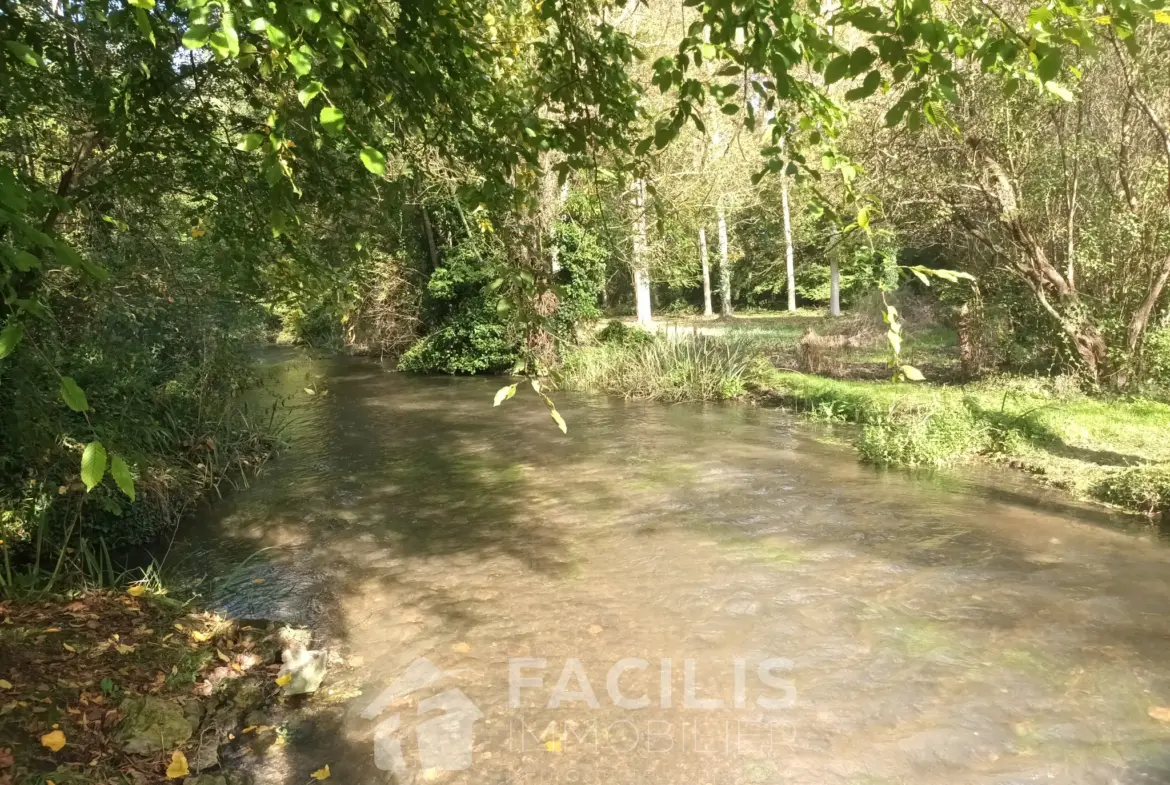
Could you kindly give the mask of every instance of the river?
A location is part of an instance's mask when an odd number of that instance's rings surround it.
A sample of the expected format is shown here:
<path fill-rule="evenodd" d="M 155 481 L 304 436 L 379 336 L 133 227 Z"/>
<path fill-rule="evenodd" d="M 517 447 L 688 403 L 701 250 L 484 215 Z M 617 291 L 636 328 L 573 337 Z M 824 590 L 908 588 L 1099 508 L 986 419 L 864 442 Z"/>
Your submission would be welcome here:
<path fill-rule="evenodd" d="M 259 783 L 301 784 L 327 763 L 335 783 L 411 782 L 572 784 L 893 783 L 1170 783 L 1170 725 L 1149 715 L 1151 707 L 1170 705 L 1170 552 L 1155 538 L 1101 524 L 1094 510 L 1032 496 L 1011 485 L 875 471 L 782 412 L 748 405 L 670 406 L 564 394 L 555 396 L 570 430 L 562 436 L 530 390 L 492 409 L 499 380 L 407 377 L 362 359 L 276 363 L 273 383 L 290 395 L 289 447 L 250 488 L 214 505 L 182 530 L 174 551 L 202 571 L 233 615 L 309 624 L 336 660 L 322 690 L 283 709 L 280 743 L 256 744 L 240 753 Z"/>

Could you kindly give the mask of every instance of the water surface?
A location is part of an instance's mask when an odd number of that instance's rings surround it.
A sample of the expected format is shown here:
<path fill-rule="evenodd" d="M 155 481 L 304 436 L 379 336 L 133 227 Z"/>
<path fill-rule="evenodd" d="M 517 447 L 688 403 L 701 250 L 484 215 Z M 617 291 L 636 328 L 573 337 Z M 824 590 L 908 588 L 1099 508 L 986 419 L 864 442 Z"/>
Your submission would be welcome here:
<path fill-rule="evenodd" d="M 214 574 L 228 610 L 243 618 L 275 618 L 311 625 L 340 658 L 321 693 L 283 714 L 287 743 L 250 748 L 245 758 L 260 782 L 301 783 L 327 762 L 335 782 L 706 784 L 757 783 L 1170 783 L 1169 726 L 1148 716 L 1150 706 L 1170 705 L 1170 552 L 1153 540 L 1099 525 L 1091 510 L 1055 502 L 1037 505 L 1018 489 L 874 471 L 778 411 L 745 406 L 668 406 L 559 394 L 569 436 L 557 432 L 539 399 L 524 390 L 499 409 L 490 407 L 498 379 L 414 379 L 356 359 L 280 365 L 279 384 L 295 394 L 289 448 L 249 490 L 217 505 L 185 530 L 178 548 Z M 423 657 L 443 675 L 367 720 L 370 705 Z M 517 673 L 543 682 L 509 695 L 509 661 L 542 658 Z M 615 704 L 606 676 L 623 659 L 616 681 L 618 699 L 648 699 L 644 709 Z"/>

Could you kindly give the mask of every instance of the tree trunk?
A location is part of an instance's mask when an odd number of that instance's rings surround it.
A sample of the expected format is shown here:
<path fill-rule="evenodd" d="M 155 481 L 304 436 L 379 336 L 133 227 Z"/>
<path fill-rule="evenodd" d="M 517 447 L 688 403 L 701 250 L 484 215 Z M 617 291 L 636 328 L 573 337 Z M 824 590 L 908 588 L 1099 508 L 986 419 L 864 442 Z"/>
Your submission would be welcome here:
<path fill-rule="evenodd" d="M 650 281 L 647 256 L 647 229 L 645 211 L 645 182 L 639 179 L 634 185 L 635 224 L 633 240 L 633 255 L 632 262 L 635 293 L 636 314 L 638 322 L 649 329 L 653 327 Z"/>
<path fill-rule="evenodd" d="M 782 211 L 786 251 L 787 301 L 788 312 L 793 312 L 797 311 L 794 271 L 794 253 L 790 217 L 788 178 L 787 173 L 781 173 L 781 182 Z"/>
<path fill-rule="evenodd" d="M 425 205 L 420 205 L 420 209 L 424 232 L 430 263 L 430 271 L 434 271 L 439 265 L 438 251 L 436 246 L 434 234 L 431 222 L 429 218 L 428 211 Z"/>
<path fill-rule="evenodd" d="M 705 228 L 699 228 L 699 249 L 701 265 L 704 302 L 704 317 L 713 317 L 712 297 L 710 273 L 708 258 L 708 252 Z"/>
<path fill-rule="evenodd" d="M 834 257 L 830 261 L 830 316 L 837 317 L 841 315 L 840 304 L 840 296 L 838 261 Z"/>
<path fill-rule="evenodd" d="M 718 210 L 718 225 L 721 266 L 720 275 L 721 297 L 721 312 L 724 317 L 730 317 L 733 312 L 731 300 L 731 274 L 728 255 L 728 236 L 724 210 L 721 205 Z"/>

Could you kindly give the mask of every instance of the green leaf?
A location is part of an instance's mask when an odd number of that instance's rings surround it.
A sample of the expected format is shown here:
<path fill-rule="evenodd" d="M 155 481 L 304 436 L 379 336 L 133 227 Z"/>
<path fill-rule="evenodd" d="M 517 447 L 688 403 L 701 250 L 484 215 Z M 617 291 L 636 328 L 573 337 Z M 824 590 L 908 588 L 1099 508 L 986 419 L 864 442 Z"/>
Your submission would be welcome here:
<path fill-rule="evenodd" d="M 150 22 L 150 18 L 147 12 L 141 5 L 135 8 L 135 20 L 138 27 L 141 32 L 150 42 L 153 46 L 157 46 L 154 30 Z M 153 0 L 150 5 L 153 7 Z"/>
<path fill-rule="evenodd" d="M 1067 87 L 1057 82 L 1049 81 L 1044 84 L 1045 89 L 1059 98 L 1067 102 L 1074 102 L 1074 95 Z"/>
<path fill-rule="evenodd" d="M 17 321 L 11 321 L 0 333 L 0 359 L 3 359 L 11 355 L 23 337 L 24 333 L 24 328 L 23 324 Z"/>
<path fill-rule="evenodd" d="M 107 459 L 107 454 L 103 445 L 96 440 L 86 445 L 81 460 L 81 479 L 89 492 L 100 483 L 105 474 Z"/>
<path fill-rule="evenodd" d="M 129 5 L 148 11 L 153 10 L 155 6 L 155 0 L 129 0 Z"/>
<path fill-rule="evenodd" d="M 308 23 L 314 25 L 321 21 L 322 15 L 319 9 L 311 5 L 309 5 L 302 8 L 301 11 L 303 17 Z"/>
<path fill-rule="evenodd" d="M 857 223 L 858 227 L 864 230 L 868 230 L 870 223 L 870 208 L 867 205 L 858 211 L 857 218 Z"/>
<path fill-rule="evenodd" d="M 500 404 L 514 396 L 518 387 L 518 383 L 500 388 L 495 395 L 494 401 L 493 405 L 498 407 Z"/>
<path fill-rule="evenodd" d="M 550 415 L 561 431 L 563 433 L 567 434 L 567 424 L 555 407 L 550 406 Z"/>
<path fill-rule="evenodd" d="M 380 151 L 372 147 L 367 146 L 362 149 L 360 156 L 363 164 L 367 170 L 379 176 L 384 176 L 386 172 L 386 158 Z"/>
<path fill-rule="evenodd" d="M 264 33 L 268 34 L 268 39 L 271 44 L 278 49 L 282 49 L 288 46 L 289 42 L 289 36 L 282 29 L 277 27 L 270 22 L 264 27 Z"/>
<path fill-rule="evenodd" d="M 344 130 L 345 124 L 344 114 L 340 109 L 330 106 L 326 106 L 320 111 L 319 118 L 321 124 L 330 134 L 339 134 Z"/>
<path fill-rule="evenodd" d="M 117 455 L 114 455 L 111 460 L 110 469 L 110 473 L 116 484 L 129 499 L 133 503 L 136 497 L 134 480 L 130 469 L 124 459 Z"/>
<path fill-rule="evenodd" d="M 312 68 L 312 57 L 300 49 L 289 51 L 287 57 L 288 61 L 293 67 L 298 76 L 304 76 L 311 72 Z"/>
<path fill-rule="evenodd" d="M 1042 82 L 1048 82 L 1057 78 L 1060 74 L 1062 63 L 1062 57 L 1059 49 L 1052 49 L 1045 53 L 1045 55 L 1039 59 L 1037 66 L 1037 74 Z"/>
<path fill-rule="evenodd" d="M 247 152 L 249 152 L 259 149 L 264 143 L 266 137 L 260 133 L 250 133 L 243 136 L 235 148 Z"/>
<path fill-rule="evenodd" d="M 303 107 L 307 107 L 310 102 L 323 91 L 323 84 L 319 81 L 313 81 L 298 91 L 298 99 Z"/>
<path fill-rule="evenodd" d="M 909 365 L 901 365 L 900 370 L 902 375 L 906 380 L 913 381 L 925 381 L 925 377 L 920 370 L 913 366 Z"/>
<path fill-rule="evenodd" d="M 722 106 L 720 111 L 725 115 L 733 115 L 739 112 L 740 108 L 738 104 L 730 103 Z"/>
<path fill-rule="evenodd" d="M 41 66 L 42 62 L 40 55 L 35 52 L 32 48 L 20 42 L 12 40 L 4 40 L 4 45 L 10 51 L 20 60 L 29 65 L 35 67 Z"/>
<path fill-rule="evenodd" d="M 846 92 L 845 99 L 849 101 L 858 101 L 869 97 L 876 91 L 881 82 L 881 73 L 876 69 L 869 72 L 861 85 Z"/>
<path fill-rule="evenodd" d="M 826 67 L 824 73 L 825 84 L 830 85 L 845 77 L 848 73 L 851 59 L 849 54 L 842 54 L 830 61 Z"/>
<path fill-rule="evenodd" d="M 69 408 L 74 411 L 81 412 L 87 411 L 89 407 L 85 393 L 71 376 L 62 376 L 60 382 L 60 395 Z"/>
<path fill-rule="evenodd" d="M 192 50 L 199 49 L 206 45 L 211 33 L 211 29 L 209 25 L 203 24 L 197 24 L 189 27 L 182 37 L 182 43 L 185 48 Z"/>
<path fill-rule="evenodd" d="M 40 266 L 40 260 L 35 256 L 29 252 L 22 249 L 8 247 L 4 249 L 10 265 L 18 271 L 25 272 Z"/>

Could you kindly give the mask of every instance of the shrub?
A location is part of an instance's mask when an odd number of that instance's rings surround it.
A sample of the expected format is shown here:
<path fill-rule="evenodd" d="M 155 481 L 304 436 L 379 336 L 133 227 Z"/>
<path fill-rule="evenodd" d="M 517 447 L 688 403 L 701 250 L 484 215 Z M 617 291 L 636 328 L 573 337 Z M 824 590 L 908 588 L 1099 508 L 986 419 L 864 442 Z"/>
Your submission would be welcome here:
<path fill-rule="evenodd" d="M 491 257 L 481 260 L 481 251 L 474 243 L 466 242 L 446 252 L 442 264 L 432 273 L 426 288 L 423 319 L 425 334 L 404 353 L 398 364 L 399 370 L 422 373 L 472 374 L 499 372 L 513 365 L 519 356 L 518 342 L 510 335 L 496 307 L 496 298 L 487 293 L 489 285 L 494 279 L 499 260 Z"/>
<path fill-rule="evenodd" d="M 672 402 L 725 400 L 741 397 L 753 386 L 763 382 L 772 369 L 769 363 L 745 344 L 720 337 L 692 335 L 676 340 L 657 338 L 639 330 L 627 330 L 631 333 L 641 332 L 648 337 L 629 340 L 628 334 L 617 340 L 619 329 L 614 327 L 609 340 L 596 347 L 581 348 L 569 353 L 556 378 L 560 385 L 569 389 Z"/>
<path fill-rule="evenodd" d="M 593 234 L 576 222 L 562 222 L 557 225 L 554 239 L 558 249 L 558 271 L 554 279 L 558 289 L 558 308 L 553 318 L 555 328 L 559 334 L 568 337 L 575 336 L 577 327 L 597 320 L 602 316 L 598 303 L 600 295 L 605 285 L 606 262 L 609 254 Z"/>
<path fill-rule="evenodd" d="M 656 338 L 653 334 L 639 327 L 631 327 L 618 320 L 611 320 L 602 330 L 598 332 L 596 337 L 599 342 L 603 344 L 626 347 L 639 347 L 653 342 Z"/>
<path fill-rule="evenodd" d="M 1098 499 L 1127 509 L 1140 511 L 1147 514 L 1166 513 L 1170 508 L 1170 466 L 1163 463 L 1124 469 L 1113 472 L 1097 481 L 1091 489 L 1092 494 Z"/>
<path fill-rule="evenodd" d="M 895 409 L 889 416 L 864 425 L 857 444 L 858 451 L 864 459 L 880 465 L 921 466 L 942 466 L 960 461 L 986 449 L 989 443 L 988 427 L 965 405 L 940 401 L 925 410 L 898 413 Z"/>

